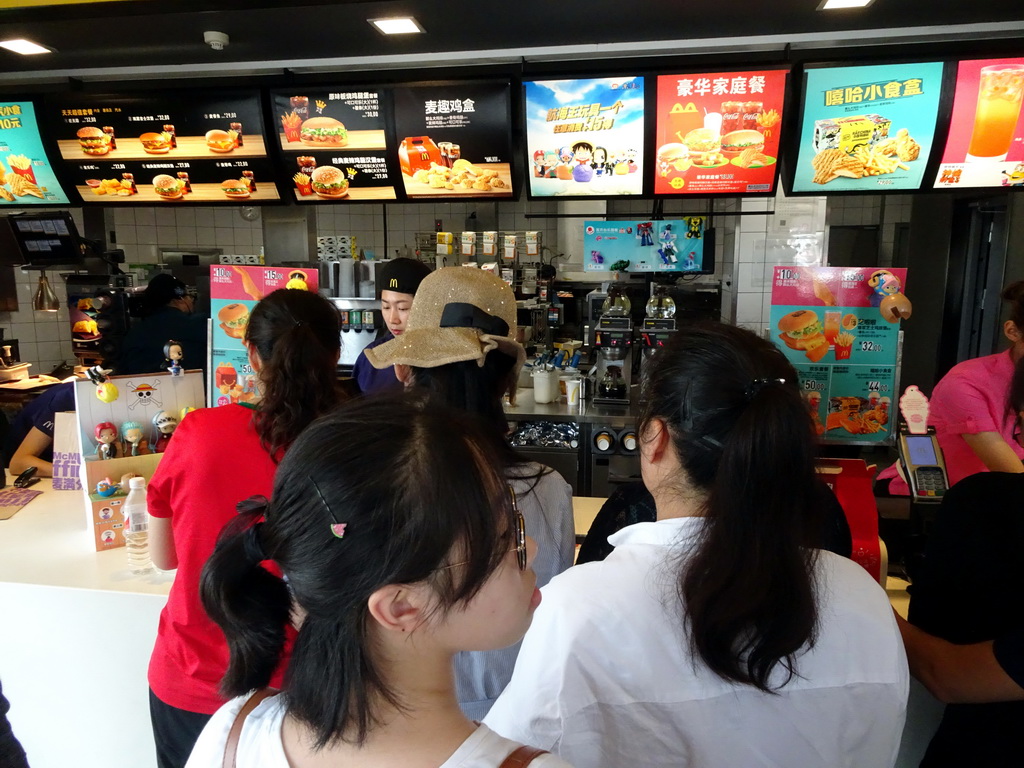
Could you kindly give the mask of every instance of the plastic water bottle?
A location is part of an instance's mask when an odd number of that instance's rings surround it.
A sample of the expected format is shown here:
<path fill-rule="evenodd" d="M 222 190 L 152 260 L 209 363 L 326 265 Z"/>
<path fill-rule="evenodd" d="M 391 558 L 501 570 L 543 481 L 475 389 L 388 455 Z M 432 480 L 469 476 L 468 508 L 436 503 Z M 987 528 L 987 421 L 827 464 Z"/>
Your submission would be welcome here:
<path fill-rule="evenodd" d="M 123 512 L 125 519 L 124 535 L 128 556 L 129 571 L 134 574 L 146 574 L 153 570 L 148 547 L 148 515 L 145 478 L 135 476 L 129 480 L 129 493 L 124 503 Z"/>

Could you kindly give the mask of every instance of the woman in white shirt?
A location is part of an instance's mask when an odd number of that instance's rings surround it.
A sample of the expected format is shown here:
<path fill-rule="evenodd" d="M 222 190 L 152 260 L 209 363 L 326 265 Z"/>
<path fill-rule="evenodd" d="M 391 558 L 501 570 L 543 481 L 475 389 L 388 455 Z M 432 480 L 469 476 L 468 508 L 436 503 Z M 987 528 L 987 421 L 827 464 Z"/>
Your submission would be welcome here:
<path fill-rule="evenodd" d="M 461 650 L 490 650 L 518 641 L 541 599 L 530 564 L 536 550 L 499 468 L 493 439 L 457 413 L 409 399 L 381 398 L 354 403 L 314 422 L 294 442 L 277 468 L 272 501 L 253 500 L 239 506 L 240 514 L 226 526 L 203 572 L 200 591 L 205 609 L 226 634 L 231 660 L 221 688 L 232 699 L 213 716 L 197 742 L 186 768 L 236 765 L 240 768 L 310 768 L 327 765 L 407 765 L 422 768 L 496 768 L 516 754 L 519 767 L 533 759 L 534 768 L 567 768 L 562 760 L 509 741 L 461 715 L 452 674 L 452 657 Z M 298 626 L 282 693 L 263 698 L 293 622 Z"/>
<path fill-rule="evenodd" d="M 615 549 L 606 560 L 576 567 L 552 579 L 521 650 L 513 678 L 484 721 L 498 733 L 551 750 L 578 766 L 612 768 L 630 765 L 714 768 L 758 767 L 885 768 L 895 761 L 905 715 L 909 670 L 885 591 L 857 564 L 814 547 L 823 527 L 822 508 L 815 503 L 813 430 L 792 367 L 774 346 L 747 331 L 720 323 L 686 327 L 654 358 L 645 383 L 645 406 L 640 422 L 642 475 L 657 504 L 657 522 L 631 525 L 609 538 Z"/>

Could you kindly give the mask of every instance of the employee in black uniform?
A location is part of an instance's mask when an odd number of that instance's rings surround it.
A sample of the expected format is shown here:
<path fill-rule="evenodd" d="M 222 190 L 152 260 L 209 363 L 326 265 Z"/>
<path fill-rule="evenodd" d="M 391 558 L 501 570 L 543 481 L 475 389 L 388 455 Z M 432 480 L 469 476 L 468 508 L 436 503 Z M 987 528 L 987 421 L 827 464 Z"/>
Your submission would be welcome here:
<path fill-rule="evenodd" d="M 125 338 L 119 359 L 111 366 L 117 374 L 136 374 L 160 372 L 170 367 L 165 358 L 164 348 L 169 339 L 180 341 L 184 356 L 181 365 L 186 369 L 206 368 L 207 335 L 205 318 L 194 313 L 194 301 L 183 282 L 169 274 L 161 273 L 151 279 L 142 299 L 141 320 L 133 323 Z"/>

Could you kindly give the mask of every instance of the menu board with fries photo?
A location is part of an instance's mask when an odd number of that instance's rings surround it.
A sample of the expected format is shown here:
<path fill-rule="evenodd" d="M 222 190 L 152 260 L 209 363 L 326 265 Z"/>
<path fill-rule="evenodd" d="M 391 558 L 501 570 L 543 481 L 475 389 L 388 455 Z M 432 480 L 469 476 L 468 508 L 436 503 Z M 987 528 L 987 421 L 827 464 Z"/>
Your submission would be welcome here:
<path fill-rule="evenodd" d="M 49 204 L 68 204 L 69 200 L 58 182 L 42 145 L 32 102 L 22 101 L 0 102 L 0 206 L 19 206 Z"/>
<path fill-rule="evenodd" d="M 788 70 L 768 70 L 659 76 L 657 83 L 657 152 L 654 170 L 654 190 L 656 194 L 746 194 L 773 193 L 775 186 L 782 116 Z"/>
<path fill-rule="evenodd" d="M 817 432 L 825 441 L 864 444 L 891 442 L 893 432 L 889 410 L 896 388 L 900 312 L 892 312 L 894 306 L 909 315 L 910 305 L 903 294 L 906 281 L 906 269 L 774 267 L 769 331 L 776 344 L 795 367 Z"/>
<path fill-rule="evenodd" d="M 922 185 L 926 166 L 932 147 L 941 92 L 944 65 L 940 62 L 871 66 L 811 68 L 805 74 L 799 149 L 792 186 L 793 192 L 811 192 L 819 194 L 918 190 Z"/>

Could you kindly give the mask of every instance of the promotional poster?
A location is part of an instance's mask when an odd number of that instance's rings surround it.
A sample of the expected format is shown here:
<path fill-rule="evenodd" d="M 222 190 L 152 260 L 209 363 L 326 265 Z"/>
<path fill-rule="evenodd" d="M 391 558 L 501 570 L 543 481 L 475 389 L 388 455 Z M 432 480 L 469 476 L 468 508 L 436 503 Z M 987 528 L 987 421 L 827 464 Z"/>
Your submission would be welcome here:
<path fill-rule="evenodd" d="M 704 268 L 704 237 L 705 217 L 695 216 L 679 220 L 639 221 L 586 221 L 584 226 L 585 271 L 670 272 L 701 272 Z"/>
<path fill-rule="evenodd" d="M 385 133 L 385 116 L 381 91 L 351 86 L 317 86 L 298 95 L 293 92 L 271 92 L 279 146 L 284 151 L 286 166 L 280 180 L 283 188 L 290 188 L 298 202 L 343 202 L 396 199 L 395 185 L 388 167 L 388 150 Z"/>
<path fill-rule="evenodd" d="M 524 82 L 529 193 L 534 197 L 564 196 L 568 197 L 638 195 L 643 193 L 644 127 L 644 77 L 625 77 L 616 78 Z"/>
<path fill-rule="evenodd" d="M 509 198 L 513 196 L 510 160 L 510 87 L 508 83 L 458 83 L 447 85 L 397 88 L 393 89 L 395 134 L 399 143 L 396 154 L 406 195 L 411 198 L 478 197 Z"/>
<path fill-rule="evenodd" d="M 211 366 L 212 386 L 208 388 L 208 405 L 212 407 L 236 403 L 252 403 L 258 399 L 257 377 L 249 361 L 243 341 L 250 313 L 258 301 L 275 290 L 284 288 L 316 292 L 319 288 L 319 273 L 317 269 L 256 266 L 213 265 L 210 269 L 211 316 L 212 321 Z"/>
<path fill-rule="evenodd" d="M 793 191 L 818 193 L 916 190 L 921 187 L 928 158 L 932 148 L 942 84 L 943 66 L 941 62 L 809 69 L 805 74 L 802 117 Z"/>
<path fill-rule="evenodd" d="M 260 97 L 257 91 L 214 93 L 199 91 L 187 94 L 171 92 L 139 95 L 93 96 L 73 94 L 54 97 L 48 103 L 49 126 L 58 139 L 59 151 L 84 203 L 204 204 L 246 204 L 279 200 L 265 143 Z"/>
<path fill-rule="evenodd" d="M 788 70 L 770 70 L 658 76 L 657 85 L 657 151 L 654 169 L 654 193 L 659 194 L 752 194 L 774 192 L 781 125 Z"/>
<path fill-rule="evenodd" d="M 896 392 L 899 322 L 889 322 L 882 309 L 901 296 L 906 284 L 906 269 L 844 268 L 804 268 L 776 266 L 773 275 L 770 321 L 771 337 L 798 371 L 801 387 L 818 432 L 825 440 L 854 443 L 881 443 L 891 441 L 894 431 L 892 400 Z"/>
<path fill-rule="evenodd" d="M 48 204 L 69 204 L 68 197 L 58 183 L 42 145 L 33 103 L 25 101 L 0 102 L 0 207 Z"/>
<path fill-rule="evenodd" d="M 1024 58 L 963 61 L 959 63 L 949 132 L 934 185 L 938 188 L 983 187 L 1024 187 L 1024 120 L 1021 109 L 1024 92 Z"/>

